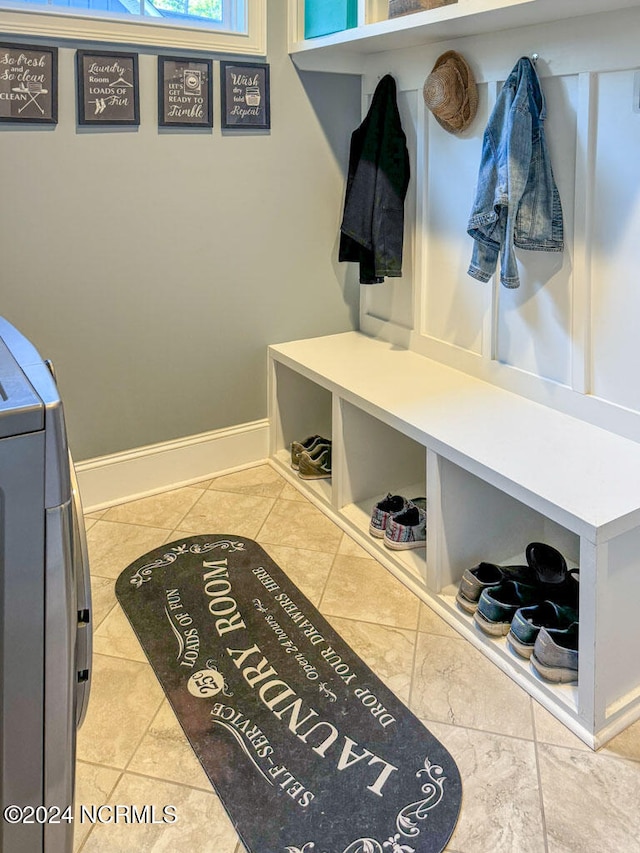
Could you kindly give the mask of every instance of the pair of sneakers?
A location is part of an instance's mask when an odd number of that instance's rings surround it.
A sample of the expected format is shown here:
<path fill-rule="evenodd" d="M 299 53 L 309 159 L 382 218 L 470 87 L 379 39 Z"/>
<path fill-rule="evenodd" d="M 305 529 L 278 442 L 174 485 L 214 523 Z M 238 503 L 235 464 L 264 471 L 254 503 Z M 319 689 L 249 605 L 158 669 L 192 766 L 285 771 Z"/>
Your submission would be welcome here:
<path fill-rule="evenodd" d="M 529 659 L 534 671 L 544 679 L 556 683 L 565 683 L 577 680 L 578 674 L 578 610 L 552 601 L 544 601 L 540 604 L 521 608 L 514 615 L 507 638 L 509 645 L 519 656 Z"/>
<path fill-rule="evenodd" d="M 331 463 L 331 457 L 332 445 L 331 440 L 317 434 L 309 436 L 302 441 L 292 441 L 291 446 L 291 467 L 298 471 L 298 475 L 303 479 L 327 479 L 332 476 Z"/>
<path fill-rule="evenodd" d="M 407 550 L 421 547 L 426 544 L 426 498 L 422 497 L 408 499 L 403 496 L 388 493 L 386 497 L 375 504 L 372 510 L 369 529 L 370 534 L 377 538 L 382 538 L 385 546 L 393 550 Z"/>

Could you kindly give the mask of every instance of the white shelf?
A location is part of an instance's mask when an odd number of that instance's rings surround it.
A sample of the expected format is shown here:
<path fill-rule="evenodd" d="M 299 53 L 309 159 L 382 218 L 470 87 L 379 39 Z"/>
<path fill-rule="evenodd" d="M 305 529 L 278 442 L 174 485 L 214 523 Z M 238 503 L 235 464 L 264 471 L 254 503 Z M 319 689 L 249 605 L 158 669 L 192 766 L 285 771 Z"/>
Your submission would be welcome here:
<path fill-rule="evenodd" d="M 384 20 L 376 20 L 385 4 L 371 0 L 365 3 L 366 11 L 358 27 L 306 41 L 303 37 L 303 0 L 290 0 L 290 35 L 289 52 L 297 66 L 302 69 L 354 73 L 361 73 L 362 55 L 384 51 L 402 49 L 467 36 L 556 21 L 601 12 L 608 12 L 640 6 L 640 0 L 461 0 L 455 4 Z"/>
<path fill-rule="evenodd" d="M 640 588 L 640 445 L 406 350 L 355 332 L 276 345 L 269 348 L 271 459 L 282 473 L 456 630 L 593 748 L 600 745 L 640 717 L 640 663 L 619 650 L 640 647 L 640 631 L 636 611 Z M 571 568 L 580 565 L 580 666 L 577 686 L 547 684 L 501 639 L 488 638 L 456 605 L 455 593 L 463 571 L 483 560 L 504 565 L 525 564 L 523 550 L 530 541 L 544 541 L 562 552 Z M 368 533 L 371 507 L 389 491 L 427 498 L 427 548 L 393 552 Z M 289 441 L 329 428 L 333 439 L 333 478 L 329 481 L 303 481 L 290 469 Z"/>

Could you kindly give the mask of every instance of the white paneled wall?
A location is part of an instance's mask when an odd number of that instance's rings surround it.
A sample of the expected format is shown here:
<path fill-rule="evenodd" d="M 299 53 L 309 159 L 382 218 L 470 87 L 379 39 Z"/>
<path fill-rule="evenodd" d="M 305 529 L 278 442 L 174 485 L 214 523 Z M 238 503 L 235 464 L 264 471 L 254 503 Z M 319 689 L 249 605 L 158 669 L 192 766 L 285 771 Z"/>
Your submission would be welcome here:
<path fill-rule="evenodd" d="M 427 131 L 429 140 L 426 163 L 427 187 L 424 219 L 421 231 L 425 246 L 425 271 L 420 313 L 422 331 L 426 336 L 480 355 L 482 351 L 482 318 L 487 307 L 486 288 L 466 275 L 470 255 L 460 243 L 460 234 L 464 234 L 472 201 L 472 190 L 475 185 L 481 149 L 481 136 L 476 133 L 460 138 L 460 145 L 450 146 L 450 135 L 442 129 L 430 113 L 426 111 Z M 481 85 L 479 89 L 479 113 L 483 127 L 487 113 L 487 85 Z M 419 89 L 419 97 L 423 111 L 422 93 Z M 458 282 L 453 288 L 451 282 Z"/>
<path fill-rule="evenodd" d="M 408 138 L 413 171 L 407 202 L 404 278 L 362 288 L 361 325 L 363 331 L 401 343 L 424 354 L 640 441 L 640 283 L 640 106 L 637 102 L 640 85 L 640 9 L 630 10 L 444 42 L 440 44 L 372 55 L 366 59 L 364 111 L 380 75 L 392 72 L 398 81 L 400 110 Z M 521 287 L 510 291 L 495 280 L 484 285 L 466 274 L 473 244 L 465 229 L 474 197 L 484 129 L 501 86 L 520 56 L 539 53 L 538 69 L 547 103 L 546 130 L 553 168 L 563 204 L 566 246 L 563 254 L 518 251 Z M 422 103 L 422 86 L 438 55 L 449 48 L 461 51 L 475 72 L 479 91 L 479 110 L 473 125 L 459 138 L 445 132 Z"/>
<path fill-rule="evenodd" d="M 514 291 L 500 286 L 497 290 L 498 307 L 495 355 L 499 361 L 544 378 L 567 385 L 571 384 L 571 299 L 573 276 L 575 170 L 577 93 L 577 75 L 564 75 L 545 79 L 543 87 L 547 106 L 547 137 L 553 169 L 563 205 L 563 213 L 566 245 L 564 253 L 553 253 L 518 251 L 521 286 Z"/>
<path fill-rule="evenodd" d="M 640 358 L 639 337 L 640 323 L 640 137 L 640 113 L 632 108 L 635 72 L 631 70 L 599 74 L 597 81 L 596 168 L 593 191 L 594 223 L 592 239 L 591 283 L 592 325 L 593 329 L 591 371 L 593 394 L 634 410 L 640 410 Z"/>

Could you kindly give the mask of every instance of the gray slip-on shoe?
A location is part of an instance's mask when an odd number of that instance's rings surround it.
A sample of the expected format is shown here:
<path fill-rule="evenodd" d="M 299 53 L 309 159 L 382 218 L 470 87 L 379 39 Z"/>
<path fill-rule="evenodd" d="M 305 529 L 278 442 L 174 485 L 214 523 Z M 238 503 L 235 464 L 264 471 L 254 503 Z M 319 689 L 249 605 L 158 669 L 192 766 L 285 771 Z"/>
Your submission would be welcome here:
<path fill-rule="evenodd" d="M 566 629 L 541 628 L 535 643 L 534 650 L 530 659 L 533 668 L 543 679 L 556 683 L 568 683 L 578 680 L 578 622 L 574 622 Z"/>
<path fill-rule="evenodd" d="M 578 614 L 575 609 L 550 601 L 546 600 L 539 604 L 521 608 L 514 615 L 507 638 L 510 645 L 521 657 L 530 658 L 534 648 L 536 640 L 541 628 L 565 629 L 578 620 Z"/>
<path fill-rule="evenodd" d="M 475 567 L 465 570 L 461 579 L 456 597 L 457 604 L 468 613 L 474 614 L 477 609 L 479 599 L 484 590 L 497 585 L 508 579 L 519 581 L 528 584 L 534 584 L 534 576 L 529 566 L 500 566 L 486 562 L 481 562 Z"/>
<path fill-rule="evenodd" d="M 461 579 L 456 599 L 461 608 L 472 614 L 476 611 L 482 591 L 487 588 L 498 585 L 503 579 L 503 573 L 496 564 L 482 562 L 470 569 L 466 569 Z"/>

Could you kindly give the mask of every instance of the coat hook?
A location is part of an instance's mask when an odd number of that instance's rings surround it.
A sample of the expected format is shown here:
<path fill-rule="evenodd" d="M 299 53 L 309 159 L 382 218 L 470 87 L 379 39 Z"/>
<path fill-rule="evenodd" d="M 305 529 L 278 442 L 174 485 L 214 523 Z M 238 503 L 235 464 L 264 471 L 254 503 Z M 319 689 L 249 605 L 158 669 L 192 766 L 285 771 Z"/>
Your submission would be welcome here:
<path fill-rule="evenodd" d="M 539 56 L 537 53 L 533 53 L 531 58 L 532 58 L 533 65 L 535 66 L 537 63 Z"/>

